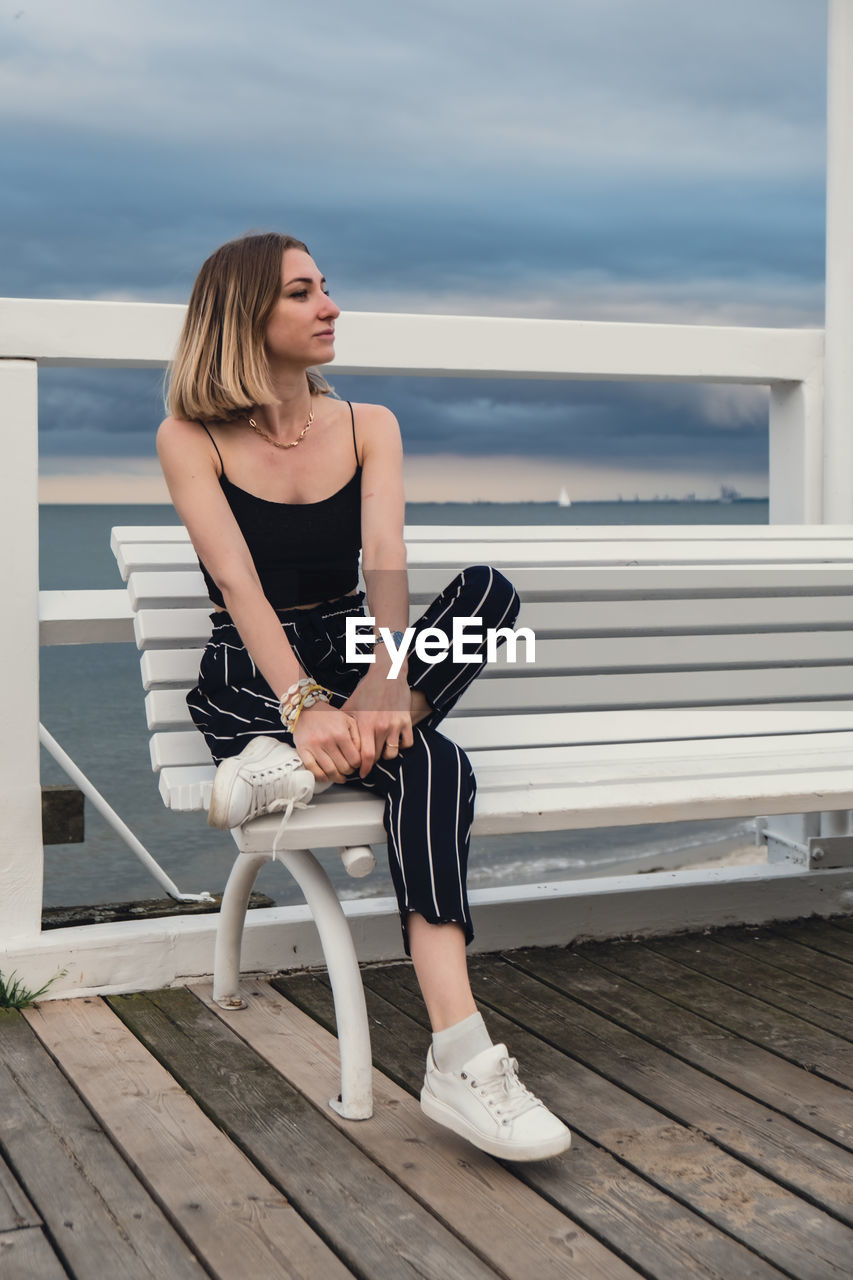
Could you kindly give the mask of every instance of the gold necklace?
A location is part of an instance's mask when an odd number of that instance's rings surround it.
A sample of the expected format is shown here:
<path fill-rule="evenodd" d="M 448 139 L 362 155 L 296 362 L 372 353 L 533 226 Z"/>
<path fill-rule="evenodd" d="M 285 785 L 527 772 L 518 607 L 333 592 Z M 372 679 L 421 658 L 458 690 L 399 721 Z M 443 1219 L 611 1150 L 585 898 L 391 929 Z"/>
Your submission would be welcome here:
<path fill-rule="evenodd" d="M 295 447 L 303 440 L 313 421 L 314 417 L 314 409 L 312 404 L 306 424 L 297 439 L 291 442 L 280 442 L 261 428 L 252 417 L 247 419 L 249 426 L 258 434 L 274 446 L 281 449 L 287 449 Z"/>

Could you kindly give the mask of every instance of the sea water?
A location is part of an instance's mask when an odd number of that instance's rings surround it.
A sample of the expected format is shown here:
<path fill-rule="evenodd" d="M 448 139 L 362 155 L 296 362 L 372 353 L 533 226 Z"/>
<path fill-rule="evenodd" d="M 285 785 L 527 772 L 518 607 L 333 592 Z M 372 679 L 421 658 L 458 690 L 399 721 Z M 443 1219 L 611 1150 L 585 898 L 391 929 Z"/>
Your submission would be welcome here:
<path fill-rule="evenodd" d="M 151 770 L 137 650 L 129 644 L 44 647 L 41 652 L 41 720 L 184 892 L 221 891 L 236 848 L 230 835 L 208 828 L 201 814 L 173 814 L 164 808 Z M 701 822 L 473 839 L 468 880 L 471 888 L 530 883 L 675 865 L 750 841 L 751 824 L 741 821 Z M 767 524 L 768 508 L 764 501 L 577 503 L 565 509 L 554 503 L 486 503 L 409 504 L 406 515 L 409 524 Z M 53 505 L 40 508 L 40 584 L 43 589 L 117 588 L 122 585 L 108 542 L 112 525 L 178 523 L 173 510 L 166 506 Z M 49 847 L 45 851 L 45 906 L 69 906 L 162 897 L 162 890 L 102 818 L 87 805 L 84 843 Z M 327 863 L 343 896 L 381 896 L 393 893 L 383 848 L 377 848 L 377 872 L 364 881 L 349 881 L 334 858 Z M 298 892 L 281 866 L 265 867 L 256 886 L 281 904 L 300 900 Z M 42 781 L 48 783 L 64 782 L 62 770 L 42 751 Z"/>

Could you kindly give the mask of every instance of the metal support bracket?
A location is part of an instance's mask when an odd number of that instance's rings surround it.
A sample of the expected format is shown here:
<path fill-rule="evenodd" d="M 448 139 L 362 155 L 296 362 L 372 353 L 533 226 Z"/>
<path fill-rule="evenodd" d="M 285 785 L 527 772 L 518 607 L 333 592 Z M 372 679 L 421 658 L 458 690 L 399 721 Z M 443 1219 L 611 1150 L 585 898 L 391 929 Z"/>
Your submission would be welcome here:
<path fill-rule="evenodd" d="M 843 836 L 833 836 L 811 837 L 808 841 L 808 866 L 810 870 L 836 869 L 853 867 L 853 834 Z"/>

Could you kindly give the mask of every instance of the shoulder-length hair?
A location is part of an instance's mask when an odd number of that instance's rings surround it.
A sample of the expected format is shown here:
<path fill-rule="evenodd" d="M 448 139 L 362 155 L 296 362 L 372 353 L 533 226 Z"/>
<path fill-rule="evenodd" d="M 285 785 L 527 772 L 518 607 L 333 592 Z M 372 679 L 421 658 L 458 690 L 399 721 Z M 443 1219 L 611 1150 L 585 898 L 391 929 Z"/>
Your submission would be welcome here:
<path fill-rule="evenodd" d="M 308 252 L 306 244 L 288 235 L 269 233 L 245 236 L 222 245 L 204 263 L 193 286 L 177 350 L 168 373 L 168 410 L 174 418 L 228 420 L 257 405 L 276 403 L 265 347 L 265 329 L 281 290 L 282 255 L 289 248 Z M 307 372 L 311 395 L 329 394 L 331 387 L 314 369 Z"/>

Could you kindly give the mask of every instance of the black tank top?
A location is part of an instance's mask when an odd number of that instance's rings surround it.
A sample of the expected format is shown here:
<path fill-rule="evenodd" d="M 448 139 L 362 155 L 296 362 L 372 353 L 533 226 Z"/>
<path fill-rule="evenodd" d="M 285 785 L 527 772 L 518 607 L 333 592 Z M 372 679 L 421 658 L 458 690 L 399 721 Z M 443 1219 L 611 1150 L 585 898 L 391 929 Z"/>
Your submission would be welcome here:
<path fill-rule="evenodd" d="M 348 402 L 350 410 L 357 470 L 347 484 L 328 498 L 313 503 L 291 504 L 262 499 L 234 485 L 227 477 L 219 450 L 209 431 L 221 463 L 220 484 L 250 552 L 265 595 L 276 610 L 338 598 L 357 588 L 359 554 L 361 547 L 361 466 L 358 460 L 352 405 Z M 200 560 L 200 566 L 212 603 L 225 608 L 223 595 Z"/>

